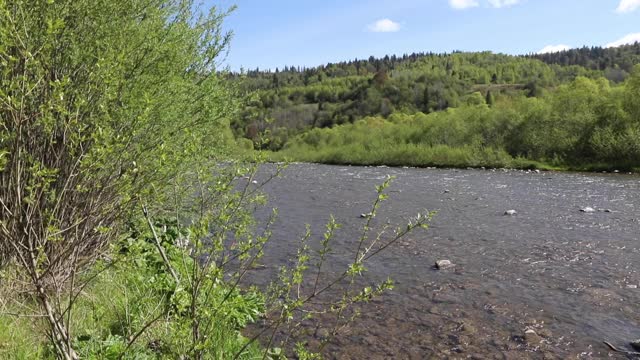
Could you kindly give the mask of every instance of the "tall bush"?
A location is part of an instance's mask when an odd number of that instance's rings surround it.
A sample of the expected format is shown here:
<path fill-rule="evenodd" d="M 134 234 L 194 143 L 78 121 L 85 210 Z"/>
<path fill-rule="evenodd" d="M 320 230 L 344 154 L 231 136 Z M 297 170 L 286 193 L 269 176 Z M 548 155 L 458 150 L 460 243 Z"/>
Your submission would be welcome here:
<path fill-rule="evenodd" d="M 99 256 L 109 241 L 118 235 L 124 217 L 143 203 L 161 199 L 176 176 L 214 162 L 229 137 L 225 121 L 236 108 L 232 92 L 221 80 L 216 70 L 230 38 L 220 27 L 226 13 L 213 9 L 206 15 L 201 13 L 191 0 L 124 0 L 102 1 L 76 0 L 0 0 L 0 262 L 17 262 L 28 282 L 28 289 L 37 299 L 48 322 L 56 353 L 67 360 L 77 358 L 70 335 L 72 302 L 80 288 L 80 273 Z"/>

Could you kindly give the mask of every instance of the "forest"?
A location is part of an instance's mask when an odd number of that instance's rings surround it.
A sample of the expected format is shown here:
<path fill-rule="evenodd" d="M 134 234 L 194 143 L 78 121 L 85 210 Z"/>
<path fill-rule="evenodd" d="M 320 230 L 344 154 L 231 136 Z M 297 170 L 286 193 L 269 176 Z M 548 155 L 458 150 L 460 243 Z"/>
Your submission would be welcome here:
<path fill-rule="evenodd" d="M 640 123 L 636 102 L 640 89 L 640 43 L 613 48 L 581 48 L 556 53 L 513 56 L 488 52 L 439 54 L 425 53 L 350 61 L 311 68 L 286 67 L 272 71 L 253 70 L 231 75 L 251 97 L 232 124 L 236 136 L 252 140 L 254 148 L 273 151 L 272 158 L 342 164 L 372 164 L 424 166 L 467 166 L 546 167 L 587 169 L 634 168 L 640 163 Z"/>

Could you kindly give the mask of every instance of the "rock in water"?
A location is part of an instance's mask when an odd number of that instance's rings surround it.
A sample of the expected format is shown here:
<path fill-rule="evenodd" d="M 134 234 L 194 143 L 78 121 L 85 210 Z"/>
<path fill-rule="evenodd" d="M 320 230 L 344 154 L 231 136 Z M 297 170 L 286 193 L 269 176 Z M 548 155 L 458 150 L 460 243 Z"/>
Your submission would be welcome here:
<path fill-rule="evenodd" d="M 534 330 L 530 329 L 525 331 L 524 338 L 527 344 L 531 345 L 535 345 L 539 344 L 542 340 L 542 339 Z"/>
<path fill-rule="evenodd" d="M 450 260 L 438 260 L 435 265 L 436 269 L 441 270 L 446 270 L 455 267 L 455 263 L 454 265 Z"/>
<path fill-rule="evenodd" d="M 517 215 L 517 211 L 515 210 L 509 210 L 505 211 L 504 215 L 507 216 L 513 216 Z"/>
<path fill-rule="evenodd" d="M 640 351 L 640 339 L 630 342 L 631 347 L 635 350 L 638 351 Z"/>
<path fill-rule="evenodd" d="M 461 328 L 462 332 L 469 335 L 473 335 L 477 333 L 478 332 L 476 328 L 473 326 L 467 323 L 463 323 L 462 327 Z"/>
<path fill-rule="evenodd" d="M 595 211 L 596 210 L 590 207 L 586 207 L 579 210 L 584 213 L 594 213 Z"/>
<path fill-rule="evenodd" d="M 550 330 L 544 328 L 542 329 L 538 329 L 537 334 L 540 336 L 544 338 L 551 338 L 553 334 L 552 333 Z"/>

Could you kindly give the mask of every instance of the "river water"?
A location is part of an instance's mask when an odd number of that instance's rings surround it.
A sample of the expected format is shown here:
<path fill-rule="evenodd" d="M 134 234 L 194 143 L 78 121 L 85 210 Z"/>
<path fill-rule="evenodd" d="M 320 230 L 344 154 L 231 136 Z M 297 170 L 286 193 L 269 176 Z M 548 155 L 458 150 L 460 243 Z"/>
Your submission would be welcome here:
<path fill-rule="evenodd" d="M 284 171 L 283 176 L 264 186 L 272 207 L 278 207 L 280 216 L 273 229 L 274 236 L 263 260 L 268 268 L 252 273 L 253 281 L 264 284 L 273 279 L 278 266 L 290 263 L 306 225 L 310 224 L 315 239 L 319 239 L 331 213 L 342 226 L 334 239 L 327 269 L 337 271 L 352 259 L 355 243 L 366 220 L 359 215 L 368 212 L 375 197 L 375 187 L 389 175 L 395 177 L 385 202 L 373 224 L 378 230 L 387 222 L 401 224 L 418 212 L 437 211 L 429 229 L 416 231 L 370 261 L 364 284 L 392 277 L 395 282 L 394 290 L 360 307 L 362 315 L 323 349 L 328 358 L 351 359 L 414 359 L 437 358 L 510 359 L 533 358 L 594 358 L 621 357 L 604 345 L 603 340 L 630 351 L 629 342 L 640 337 L 640 177 L 634 175 L 475 170 L 410 169 L 293 164 Z M 456 265 L 454 269 L 443 271 L 434 269 L 433 263 L 446 258 Z M 311 345 L 317 343 L 319 335 L 315 332 L 304 339 Z M 264 220 L 269 209 L 262 209 L 256 215 Z M 517 216 L 504 216 L 505 210 L 517 210 Z M 594 213 L 580 212 L 585 207 L 596 209 Z M 266 176 L 273 168 L 267 167 L 261 175 Z"/>

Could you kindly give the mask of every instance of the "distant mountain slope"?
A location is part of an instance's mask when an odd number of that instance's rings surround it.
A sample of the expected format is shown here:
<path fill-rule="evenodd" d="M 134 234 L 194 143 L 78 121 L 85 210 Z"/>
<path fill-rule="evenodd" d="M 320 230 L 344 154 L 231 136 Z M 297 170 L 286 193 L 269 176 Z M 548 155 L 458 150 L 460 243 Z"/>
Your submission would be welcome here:
<path fill-rule="evenodd" d="M 440 111 L 453 107 L 483 103 L 491 105 L 496 101 L 524 96 L 536 97 L 579 76 L 591 78 L 605 77 L 614 83 L 620 83 L 628 77 L 633 65 L 640 63 L 640 44 L 636 44 L 615 48 L 586 48 L 569 50 L 558 53 L 515 56 L 487 52 L 439 54 L 425 53 L 348 61 L 309 68 L 287 67 L 273 71 L 252 70 L 241 74 L 232 74 L 244 91 L 253 95 L 244 110 L 232 123 L 236 136 L 249 138 L 260 148 L 280 150 L 290 138 L 313 128 L 323 128 L 353 122 L 368 116 L 388 116 L 394 113 L 416 114 Z"/>
<path fill-rule="evenodd" d="M 574 49 L 553 53 L 531 55 L 527 57 L 538 59 L 546 63 L 566 66 L 571 65 L 578 65 L 593 70 L 599 70 L 604 71 L 608 69 L 620 69 L 628 74 L 634 65 L 640 63 L 640 42 L 635 44 L 609 48 L 595 47 L 586 47 Z"/>

